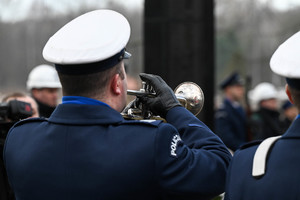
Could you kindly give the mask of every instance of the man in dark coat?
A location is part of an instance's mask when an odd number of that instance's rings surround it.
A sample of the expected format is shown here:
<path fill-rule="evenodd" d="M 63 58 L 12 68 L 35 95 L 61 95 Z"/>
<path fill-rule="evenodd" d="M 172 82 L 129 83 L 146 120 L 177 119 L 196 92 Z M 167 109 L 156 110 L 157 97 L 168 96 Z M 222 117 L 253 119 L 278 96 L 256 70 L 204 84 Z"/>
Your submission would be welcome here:
<path fill-rule="evenodd" d="M 254 89 L 250 91 L 248 96 L 252 99 L 253 103 L 257 105 L 257 110 L 254 111 L 251 116 L 249 122 L 251 129 L 253 140 L 262 140 L 266 138 L 283 134 L 285 129 L 285 126 L 282 119 L 280 117 L 278 96 L 278 92 L 274 85 L 267 82 L 263 82 L 256 85 Z"/>
<path fill-rule="evenodd" d="M 241 104 L 244 97 L 244 91 L 245 93 L 243 82 L 238 73 L 234 73 L 223 81 L 220 88 L 224 91 L 225 96 L 223 102 L 216 112 L 215 115 L 215 130 L 216 134 L 220 136 L 220 137 L 228 148 L 234 151 L 243 144 L 247 141 L 247 120 L 246 113 L 244 109 Z"/>
<path fill-rule="evenodd" d="M 124 16 L 112 10 L 95 10 L 87 13 L 71 21 L 51 37 L 44 48 L 43 55 L 47 61 L 55 63 L 63 89 L 63 97 L 62 102 L 55 110 L 49 118 L 37 118 L 20 122 L 15 125 L 9 133 L 5 145 L 4 158 L 8 176 L 11 185 L 17 199 L 24 200 L 70 199 L 74 200 L 91 199 L 113 200 L 118 199 L 138 200 L 157 199 L 210 199 L 224 191 L 227 168 L 231 159 L 231 155 L 221 140 L 203 123 L 180 104 L 171 88 L 158 76 L 147 74 L 140 74 L 141 79 L 154 88 L 156 96 L 149 98 L 144 96 L 141 100 L 154 113 L 166 119 L 167 123 L 157 120 L 125 120 L 120 113 L 126 105 L 127 89 L 127 80 L 123 59 L 131 57 L 125 48 L 130 36 L 130 25 Z"/>
<path fill-rule="evenodd" d="M 300 177 L 299 171 L 300 165 L 300 116 L 298 112 L 298 115 L 289 128 L 282 136 L 276 136 L 268 138 L 261 143 L 257 142 L 250 143 L 244 146 L 240 149 L 236 151 L 232 160 L 227 178 L 227 182 L 225 196 L 225 200 L 261 200 L 270 199 L 274 200 L 291 199 L 299 199 L 300 195 L 299 187 L 300 187 L 299 181 Z M 298 32 L 281 45 L 279 47 L 272 56 L 270 63 L 272 71 L 286 78 L 287 83 L 286 88 L 286 92 L 291 102 L 299 109 L 300 107 L 300 61 L 299 57 L 300 45 L 300 32 Z"/>
<path fill-rule="evenodd" d="M 27 84 L 27 89 L 38 105 L 39 116 L 42 117 L 48 118 L 57 106 L 58 102 L 59 93 L 61 86 L 57 73 L 54 67 L 53 67 L 49 65 L 43 64 L 35 67 L 30 71 L 26 84 Z"/>
<path fill-rule="evenodd" d="M 298 111 L 297 107 L 288 100 L 287 100 L 282 104 L 281 109 L 281 110 L 283 117 L 283 122 L 284 130 L 286 131 L 295 119 L 297 115 Z"/>

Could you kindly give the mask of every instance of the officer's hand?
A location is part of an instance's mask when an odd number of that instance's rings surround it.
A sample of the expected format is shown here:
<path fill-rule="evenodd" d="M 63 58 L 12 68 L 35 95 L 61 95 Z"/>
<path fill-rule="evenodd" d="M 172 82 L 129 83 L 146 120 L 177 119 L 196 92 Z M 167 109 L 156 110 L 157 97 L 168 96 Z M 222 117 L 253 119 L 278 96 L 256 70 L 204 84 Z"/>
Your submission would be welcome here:
<path fill-rule="evenodd" d="M 141 80 L 146 82 L 146 84 L 152 86 L 156 93 L 156 97 L 142 97 L 141 100 L 144 104 L 146 104 L 155 115 L 159 115 L 164 118 L 165 118 L 168 111 L 172 108 L 177 106 L 181 106 L 180 102 L 178 100 L 175 95 L 173 91 L 160 76 L 149 74 L 141 73 L 140 76 Z"/>

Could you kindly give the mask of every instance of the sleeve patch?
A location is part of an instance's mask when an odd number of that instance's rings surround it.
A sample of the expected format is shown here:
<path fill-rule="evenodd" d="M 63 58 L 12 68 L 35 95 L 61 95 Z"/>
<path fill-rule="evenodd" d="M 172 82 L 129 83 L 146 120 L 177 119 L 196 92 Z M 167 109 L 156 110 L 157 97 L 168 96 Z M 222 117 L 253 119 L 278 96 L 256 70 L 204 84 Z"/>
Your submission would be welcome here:
<path fill-rule="evenodd" d="M 176 152 L 178 144 L 181 140 L 180 136 L 178 135 L 174 135 L 171 142 L 170 149 L 170 153 L 172 157 L 177 157 L 177 153 Z"/>

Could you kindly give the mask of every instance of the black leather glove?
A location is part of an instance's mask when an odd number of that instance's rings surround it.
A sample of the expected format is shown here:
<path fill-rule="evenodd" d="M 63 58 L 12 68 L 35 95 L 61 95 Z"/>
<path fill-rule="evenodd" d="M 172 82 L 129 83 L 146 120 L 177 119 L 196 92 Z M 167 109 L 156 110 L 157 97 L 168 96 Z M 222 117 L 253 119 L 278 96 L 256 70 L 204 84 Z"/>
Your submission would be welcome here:
<path fill-rule="evenodd" d="M 141 101 L 148 106 L 149 106 L 151 112 L 156 115 L 160 115 L 161 117 L 165 118 L 167 113 L 170 109 L 175 107 L 178 106 L 182 106 L 176 97 L 173 91 L 160 76 L 149 74 L 141 73 L 140 76 L 141 80 L 146 82 L 146 84 L 152 86 L 156 94 L 156 97 L 147 97 L 145 96 L 141 98 Z"/>

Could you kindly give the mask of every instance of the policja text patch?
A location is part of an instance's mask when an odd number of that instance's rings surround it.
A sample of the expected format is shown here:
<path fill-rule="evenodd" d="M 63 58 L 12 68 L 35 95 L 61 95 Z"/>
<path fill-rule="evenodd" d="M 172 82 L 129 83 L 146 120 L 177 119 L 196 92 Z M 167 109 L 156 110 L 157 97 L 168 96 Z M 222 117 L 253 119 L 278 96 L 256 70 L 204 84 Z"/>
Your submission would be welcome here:
<path fill-rule="evenodd" d="M 174 135 L 172 139 L 171 146 L 170 144 L 171 153 L 170 151 L 171 155 L 171 156 L 176 157 L 177 157 L 176 151 L 177 149 L 178 142 L 182 141 L 181 140 L 180 136 L 178 135 Z"/>

